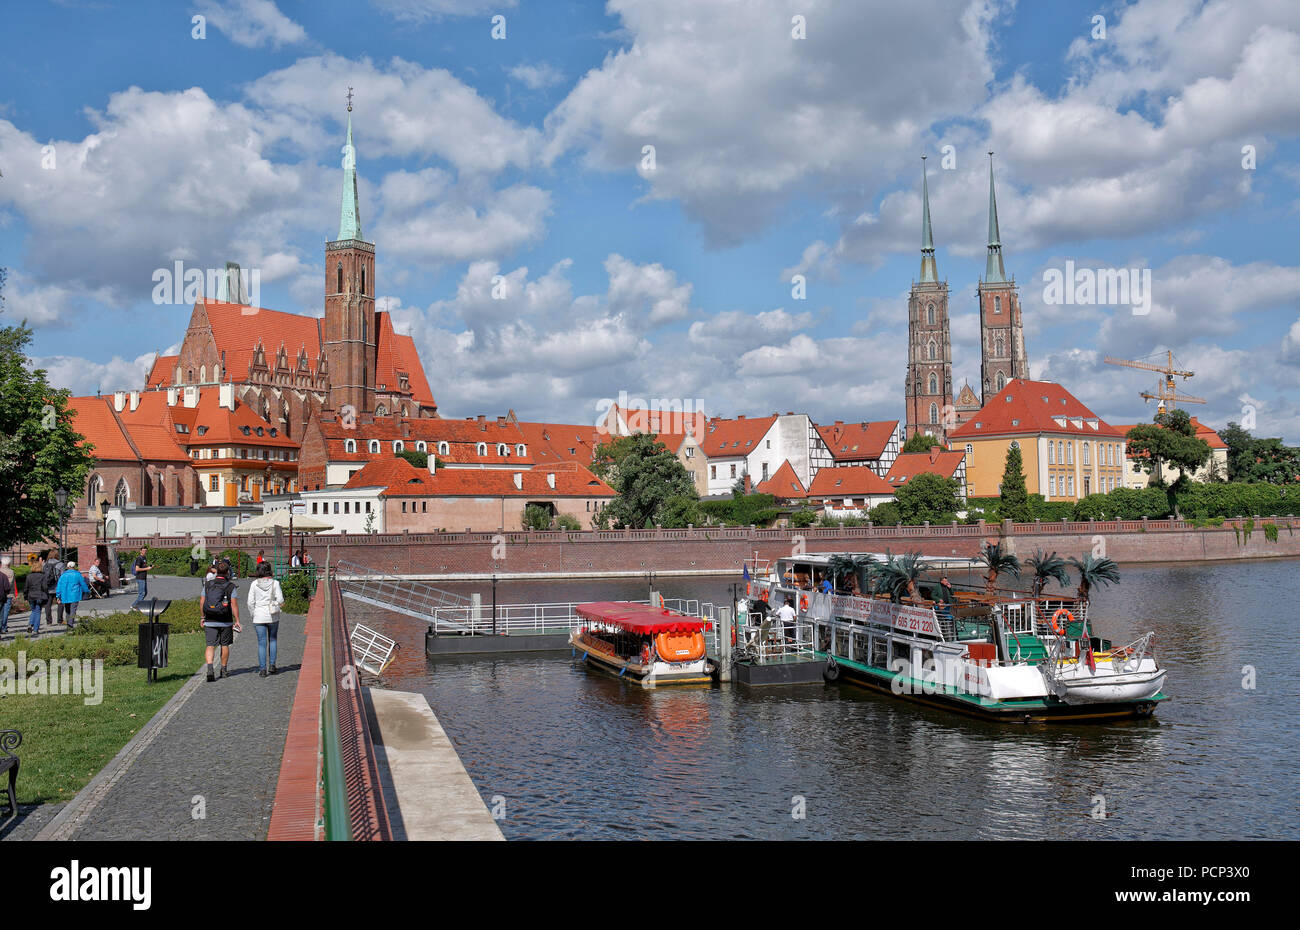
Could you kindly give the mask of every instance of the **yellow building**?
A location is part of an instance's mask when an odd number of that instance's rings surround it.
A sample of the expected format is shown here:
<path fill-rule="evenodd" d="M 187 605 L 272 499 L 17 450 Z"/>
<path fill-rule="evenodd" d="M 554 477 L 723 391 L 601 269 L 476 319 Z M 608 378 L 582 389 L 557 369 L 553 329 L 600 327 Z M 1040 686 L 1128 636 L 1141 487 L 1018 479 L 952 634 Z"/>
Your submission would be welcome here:
<path fill-rule="evenodd" d="M 1007 452 L 1013 443 L 1020 447 L 1028 494 L 1041 493 L 1047 501 L 1075 501 L 1092 493 L 1104 493 L 1125 485 L 1125 432 L 1104 422 L 1058 383 L 1013 379 L 971 418 L 950 433 L 950 448 L 966 452 L 967 497 L 997 497 L 1000 491 Z"/>

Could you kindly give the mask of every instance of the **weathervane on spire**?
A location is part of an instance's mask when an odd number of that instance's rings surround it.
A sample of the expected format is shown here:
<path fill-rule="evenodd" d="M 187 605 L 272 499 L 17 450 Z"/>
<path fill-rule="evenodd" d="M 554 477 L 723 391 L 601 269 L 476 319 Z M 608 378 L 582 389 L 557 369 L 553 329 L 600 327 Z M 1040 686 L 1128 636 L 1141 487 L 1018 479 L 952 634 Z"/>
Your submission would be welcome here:
<path fill-rule="evenodd" d="M 351 113 L 352 109 L 352 104 L 353 90 L 352 86 L 349 85 L 347 95 L 347 112 Z"/>

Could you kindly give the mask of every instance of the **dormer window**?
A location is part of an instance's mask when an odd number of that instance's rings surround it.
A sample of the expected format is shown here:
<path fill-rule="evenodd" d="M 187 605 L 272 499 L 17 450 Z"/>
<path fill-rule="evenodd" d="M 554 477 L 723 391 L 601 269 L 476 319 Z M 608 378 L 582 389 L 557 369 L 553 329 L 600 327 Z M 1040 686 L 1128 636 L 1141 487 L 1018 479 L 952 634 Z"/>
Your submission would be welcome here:
<path fill-rule="evenodd" d="M 404 451 L 404 443 L 399 440 L 395 440 L 392 445 L 394 453 Z"/>
<path fill-rule="evenodd" d="M 345 441 L 345 453 L 356 453 L 356 445 L 355 440 L 350 439 Z"/>
<path fill-rule="evenodd" d="M 427 447 L 425 441 L 417 441 L 416 446 L 416 450 L 420 452 L 427 452 Z"/>
<path fill-rule="evenodd" d="M 508 447 L 504 444 L 497 444 L 497 455 L 503 457 L 509 457 L 509 451 Z"/>
<path fill-rule="evenodd" d="M 486 443 L 481 442 L 477 444 L 476 450 L 476 454 L 481 457 L 487 455 L 487 447 Z"/>
<path fill-rule="evenodd" d="M 449 444 L 445 441 L 441 441 L 438 445 L 438 453 L 444 455 L 449 454 Z"/>
<path fill-rule="evenodd" d="M 368 444 L 368 449 L 370 453 L 375 454 L 379 453 L 380 449 L 380 444 L 378 440 L 370 440 Z"/>

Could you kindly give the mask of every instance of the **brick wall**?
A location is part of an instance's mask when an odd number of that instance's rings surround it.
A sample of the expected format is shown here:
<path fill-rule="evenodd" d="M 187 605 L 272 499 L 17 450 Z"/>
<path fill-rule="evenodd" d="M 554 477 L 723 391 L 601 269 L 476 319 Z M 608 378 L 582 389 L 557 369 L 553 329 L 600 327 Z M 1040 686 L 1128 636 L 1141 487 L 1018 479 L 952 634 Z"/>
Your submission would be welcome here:
<path fill-rule="evenodd" d="M 328 543 L 332 560 L 344 559 L 379 569 L 407 574 L 583 572 L 733 570 L 756 552 L 762 560 L 788 556 L 801 539 L 804 552 L 863 551 L 919 552 L 928 555 L 975 556 L 982 542 L 1002 537 L 1022 559 L 1040 548 L 1067 556 L 1090 553 L 1100 537 L 1107 556 L 1123 563 L 1300 556 L 1300 518 L 1278 519 L 1278 541 L 1267 541 L 1259 519 L 1248 541 L 1234 533 L 1232 522 L 1218 528 L 1193 528 L 1175 521 L 1131 521 L 1087 523 L 807 529 L 754 529 L 640 530 L 569 533 L 557 532 L 459 533 L 305 537 L 305 545 L 315 561 L 323 564 Z M 243 548 L 253 552 L 269 543 L 231 537 L 208 540 L 208 549 Z M 134 545 L 189 546 L 189 538 L 155 537 L 123 540 L 121 547 Z M 493 560 L 493 548 L 505 557 Z"/>

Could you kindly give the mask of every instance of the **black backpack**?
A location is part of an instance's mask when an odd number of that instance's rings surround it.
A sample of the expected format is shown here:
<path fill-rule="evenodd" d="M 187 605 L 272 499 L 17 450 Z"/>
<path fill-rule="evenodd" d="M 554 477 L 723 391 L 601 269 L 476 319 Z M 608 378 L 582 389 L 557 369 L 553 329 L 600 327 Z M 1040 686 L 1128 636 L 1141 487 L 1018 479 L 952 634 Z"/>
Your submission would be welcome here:
<path fill-rule="evenodd" d="M 216 622 L 227 622 L 232 619 L 231 600 L 231 593 L 235 586 L 228 580 L 218 576 L 205 584 L 202 610 L 205 620 Z"/>
<path fill-rule="evenodd" d="M 58 581 L 66 567 L 62 560 L 55 559 L 47 562 L 43 571 L 46 591 L 51 594 L 56 590 Z"/>

